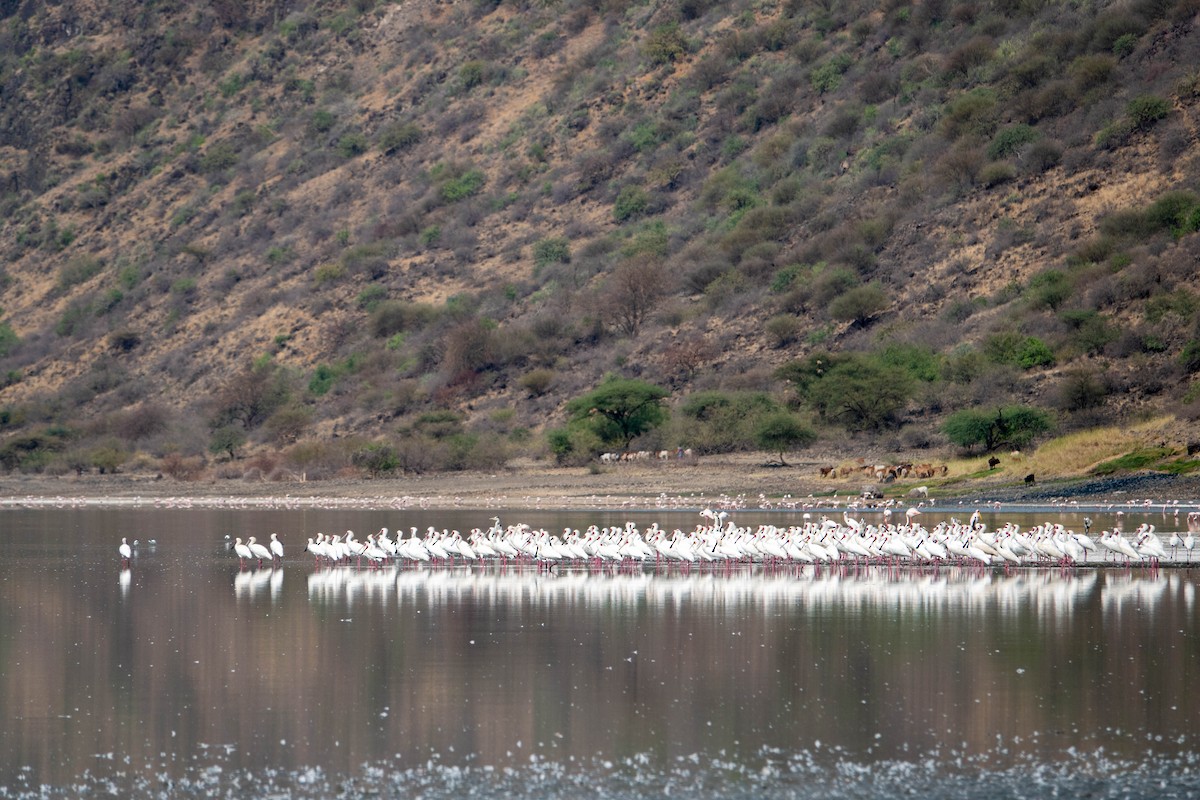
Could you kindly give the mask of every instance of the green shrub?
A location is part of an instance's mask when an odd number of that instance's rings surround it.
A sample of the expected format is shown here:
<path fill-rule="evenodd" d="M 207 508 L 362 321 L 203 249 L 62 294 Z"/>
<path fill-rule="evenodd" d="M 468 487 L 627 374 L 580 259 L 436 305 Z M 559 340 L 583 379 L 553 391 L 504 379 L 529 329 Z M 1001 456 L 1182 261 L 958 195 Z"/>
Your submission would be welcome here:
<path fill-rule="evenodd" d="M 364 470 L 372 477 L 376 477 L 393 472 L 400 466 L 400 461 L 395 449 L 390 444 L 379 442 L 373 442 L 362 447 L 352 453 L 351 462 L 356 466 Z"/>
<path fill-rule="evenodd" d="M 458 74 L 458 78 L 459 86 L 464 90 L 469 90 L 483 83 L 487 67 L 486 63 L 480 60 L 471 60 L 464 63 L 459 67 Z"/>
<path fill-rule="evenodd" d="M 879 361 L 886 365 L 900 368 L 911 378 L 927 383 L 935 381 L 940 377 L 939 359 L 931 348 L 922 345 L 893 343 L 885 345 L 878 353 Z"/>
<path fill-rule="evenodd" d="M 809 271 L 809 268 L 800 264 L 792 264 L 776 271 L 772 278 L 769 288 L 773 294 L 783 294 L 791 289 L 799 277 Z"/>
<path fill-rule="evenodd" d="M 236 165 L 239 159 L 238 153 L 231 143 L 223 141 L 215 143 L 209 146 L 199 160 L 198 164 L 200 172 L 206 175 L 210 175 L 230 168 Z"/>
<path fill-rule="evenodd" d="M 570 244 L 568 240 L 562 237 L 547 237 L 536 242 L 533 246 L 533 256 L 535 267 L 539 269 L 558 263 L 569 263 L 571 259 Z"/>
<path fill-rule="evenodd" d="M 1185 344 L 1178 359 L 1180 366 L 1184 372 L 1190 375 L 1200 372 L 1200 339 L 1192 339 Z"/>
<path fill-rule="evenodd" d="M 432 225 L 421 230 L 418 238 L 423 247 L 431 247 L 435 245 L 440 241 L 442 234 L 442 229 L 440 225 Z"/>
<path fill-rule="evenodd" d="M 373 337 L 386 338 L 398 333 L 422 328 L 436 318 L 438 311 L 433 307 L 425 304 L 395 301 L 380 303 L 369 319 L 368 328 Z"/>
<path fill-rule="evenodd" d="M 368 148 L 368 143 L 366 137 L 360 132 L 355 131 L 345 133 L 339 138 L 337 146 L 338 152 L 345 158 L 353 158 L 365 153 Z"/>
<path fill-rule="evenodd" d="M 1093 137 L 1093 143 L 1098 149 L 1111 150 L 1124 145 L 1128 140 L 1133 128 L 1129 121 L 1122 119 L 1109 124 L 1100 129 Z"/>
<path fill-rule="evenodd" d="M 335 115 L 330 111 L 323 109 L 319 109 L 313 112 L 310 118 L 309 125 L 310 130 L 315 133 L 326 133 L 332 130 L 337 121 Z"/>
<path fill-rule="evenodd" d="M 92 307 L 90 303 L 84 300 L 76 300 L 69 304 L 60 316 L 55 326 L 55 333 L 59 336 L 64 338 L 73 336 L 81 332 L 88 318 L 92 316 Z"/>
<path fill-rule="evenodd" d="M 385 287 L 378 284 L 370 284 L 360 292 L 356 299 L 357 306 L 361 309 L 372 313 L 387 296 L 387 291 Z"/>
<path fill-rule="evenodd" d="M 1052 366 L 1055 362 L 1054 352 L 1041 340 L 1035 337 L 1028 337 L 1019 348 L 1016 355 L 1017 365 L 1025 369 L 1030 369 L 1043 366 Z"/>
<path fill-rule="evenodd" d="M 815 68 L 810 72 L 809 81 L 813 90 L 820 94 L 832 93 L 838 89 L 842 81 L 842 77 L 849 69 L 853 62 L 852 56 L 845 53 L 839 53 Z"/>
<path fill-rule="evenodd" d="M 20 343 L 20 338 L 14 331 L 8 322 L 0 322 L 0 357 L 5 357 L 12 353 Z"/>
<path fill-rule="evenodd" d="M 317 266 L 314 270 L 313 274 L 314 282 L 320 285 L 334 282 L 342 279 L 346 274 L 346 269 L 342 264 L 335 262 L 328 262 Z"/>
<path fill-rule="evenodd" d="M 213 455 L 226 454 L 231 460 L 236 459 L 238 450 L 245 445 L 247 438 L 243 430 L 240 426 L 230 424 L 220 426 L 214 429 L 211 434 L 208 449 Z"/>
<path fill-rule="evenodd" d="M 248 81 L 246 77 L 240 73 L 232 73 L 224 80 L 217 83 L 218 89 L 223 97 L 230 98 L 237 94 L 244 88 Z"/>
<path fill-rule="evenodd" d="M 1189 191 L 1174 191 L 1164 194 L 1152 203 L 1146 214 L 1147 221 L 1154 229 L 1171 231 L 1177 234 L 1185 232 L 1191 227 L 1190 221 L 1200 207 L 1200 197 Z"/>
<path fill-rule="evenodd" d="M 835 319 L 842 321 L 850 321 L 859 325 L 865 325 L 872 319 L 890 305 L 888 295 L 877 281 L 853 288 L 840 295 L 829 304 L 829 313 Z"/>
<path fill-rule="evenodd" d="M 764 416 L 780 410 L 780 404 L 765 392 L 739 391 L 713 391 L 698 392 L 688 396 L 680 406 L 680 417 L 672 432 L 681 441 L 688 441 L 695 451 L 702 454 L 724 453 L 755 448 L 755 428 Z"/>
<path fill-rule="evenodd" d="M 772 317 L 765 323 L 764 330 L 774 347 L 784 347 L 794 343 L 798 340 L 804 327 L 803 322 L 796 316 L 789 314 L 783 314 Z"/>
<path fill-rule="evenodd" d="M 1015 179 L 1016 175 L 1016 168 L 1007 162 L 997 161 L 985 165 L 978 174 L 978 182 L 988 189 Z"/>
<path fill-rule="evenodd" d="M 670 23 L 654 28 L 650 33 L 643 47 L 643 53 L 652 65 L 670 64 L 680 59 L 686 54 L 688 47 L 688 41 L 680 29 L 678 23 Z"/>
<path fill-rule="evenodd" d="M 1025 294 L 1034 308 L 1048 308 L 1055 311 L 1071 296 L 1073 289 L 1072 283 L 1068 276 L 1060 270 L 1049 269 L 1032 278 Z"/>
<path fill-rule="evenodd" d="M 378 148 L 386 155 L 391 155 L 410 148 L 419 143 L 422 137 L 422 131 L 416 123 L 408 122 L 406 123 L 393 123 L 386 126 L 381 130 L 377 140 Z"/>
<path fill-rule="evenodd" d="M 524 374 L 518 380 L 518 384 L 531 395 L 537 397 L 544 396 L 553 384 L 557 374 L 552 370 L 544 368 L 538 368 Z"/>
<path fill-rule="evenodd" d="M 486 177 L 483 172 L 477 169 L 471 169 L 458 176 L 448 179 L 442 184 L 440 193 L 444 201 L 452 203 L 466 199 L 478 193 L 486 182 Z"/>
<path fill-rule="evenodd" d="M 1139 36 L 1132 33 L 1127 33 L 1120 36 L 1113 42 L 1112 51 L 1118 58 L 1124 58 L 1131 54 L 1136 47 Z"/>
<path fill-rule="evenodd" d="M 1038 134 L 1031 126 L 1024 124 L 1019 124 L 1006 127 L 997 132 L 987 149 L 987 157 L 993 161 L 1016 156 L 1025 145 L 1037 140 Z"/>
<path fill-rule="evenodd" d="M 1130 101 L 1126 110 L 1127 117 L 1135 130 L 1148 130 L 1170 113 L 1172 107 L 1170 101 L 1153 95 L 1142 95 Z"/>
<path fill-rule="evenodd" d="M 621 189 L 614 203 L 613 218 L 618 222 L 623 222 L 640 215 L 645 211 L 649 204 L 649 196 L 646 191 L 639 186 L 632 184 L 628 184 Z"/>

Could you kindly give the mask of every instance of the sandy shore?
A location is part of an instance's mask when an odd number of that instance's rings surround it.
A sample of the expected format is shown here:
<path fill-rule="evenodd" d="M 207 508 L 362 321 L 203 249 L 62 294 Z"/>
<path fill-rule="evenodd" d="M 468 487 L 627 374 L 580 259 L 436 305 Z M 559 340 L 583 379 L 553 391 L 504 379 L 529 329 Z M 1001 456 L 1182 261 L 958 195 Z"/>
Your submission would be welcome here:
<path fill-rule="evenodd" d="M 555 467 L 531 462 L 492 472 L 468 472 L 381 479 L 343 479 L 303 482 L 275 482 L 217 479 L 178 481 L 152 474 L 134 474 L 66 476 L 11 475 L 0 478 L 0 502 L 14 502 L 26 498 L 195 498 L 326 498 L 434 508 L 611 508 L 615 507 L 792 506 L 818 501 L 824 504 L 859 497 L 865 487 L 874 486 L 900 502 L 918 502 L 918 498 L 908 496 L 914 482 L 880 486 L 855 478 L 831 480 L 818 477 L 817 464 L 801 463 L 781 468 L 763 464 L 761 457 L 739 456 L 706 458 L 695 463 L 620 464 L 600 469 Z M 1043 481 L 1031 486 L 1000 479 L 949 482 L 925 481 L 934 500 L 1017 503 L 1156 503 L 1200 504 L 1200 479 L 1148 473 L 1117 477 Z"/>

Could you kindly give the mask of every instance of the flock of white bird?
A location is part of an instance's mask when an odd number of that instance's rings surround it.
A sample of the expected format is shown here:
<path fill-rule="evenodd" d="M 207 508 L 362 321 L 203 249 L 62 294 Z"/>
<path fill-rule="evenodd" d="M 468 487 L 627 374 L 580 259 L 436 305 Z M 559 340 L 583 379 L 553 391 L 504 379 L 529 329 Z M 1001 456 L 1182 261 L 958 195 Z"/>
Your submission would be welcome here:
<path fill-rule="evenodd" d="M 618 527 L 565 528 L 560 535 L 522 523 L 502 526 L 496 516 L 490 529 L 473 528 L 465 537 L 458 531 L 429 527 L 422 536 L 414 526 L 408 536 L 391 537 L 386 527 L 360 541 L 352 531 L 308 538 L 305 550 L 320 564 L 422 563 L 433 566 L 495 561 L 547 565 L 559 564 L 600 565 L 786 564 L 923 565 L 945 564 L 999 566 L 1097 564 L 1103 562 L 1157 566 L 1164 561 L 1190 560 L 1197 541 L 1191 529 L 1200 526 L 1200 513 L 1189 515 L 1189 529 L 1183 536 L 1173 531 L 1165 544 L 1151 523 L 1142 524 L 1128 537 L 1117 527 L 1095 537 L 1049 522 L 1024 530 L 1013 522 L 989 531 L 976 511 L 966 524 L 952 518 L 927 529 L 916 520 L 920 510 L 909 508 L 905 524 L 869 524 L 844 512 L 842 523 L 825 517 L 789 526 L 766 524 L 745 528 L 728 519 L 728 512 L 705 509 L 699 513 L 709 521 L 689 531 L 661 529 L 656 521 L 642 531 L 632 521 Z M 243 568 L 249 562 L 279 564 L 284 558 L 283 544 L 274 532 L 265 545 L 252 536 L 227 543 Z M 117 552 L 127 566 L 135 552 L 123 537 Z"/>
<path fill-rule="evenodd" d="M 430 565 L 467 564 L 488 561 L 536 564 L 621 565 L 651 564 L 704 565 L 759 563 L 772 565 L 825 563 L 907 565 L 943 564 L 1013 566 L 1096 564 L 1104 562 L 1153 565 L 1177 559 L 1179 547 L 1189 562 L 1196 542 L 1192 533 L 1172 533 L 1165 545 L 1152 524 L 1144 524 L 1127 536 L 1117 528 L 1093 537 L 1050 522 L 1025 530 L 1012 523 L 992 531 L 980 522 L 978 512 L 965 524 L 952 519 L 927 529 L 914 518 L 921 512 L 909 508 L 905 523 L 872 525 L 845 513 L 843 522 L 825 518 L 788 526 L 766 524 L 744 528 L 727 519 L 728 513 L 702 510 L 707 522 L 689 531 L 661 529 L 655 522 L 642 531 L 631 521 L 620 527 L 567 528 L 558 534 L 522 523 L 502 526 L 497 516 L 489 529 L 476 528 L 467 533 L 430 527 L 421 535 L 415 527 L 393 538 L 387 527 L 360 540 L 353 531 L 309 538 L 305 550 L 320 564 L 424 563 Z M 283 547 L 275 533 L 268 545 L 238 538 L 232 547 L 241 564 L 282 561 Z"/>

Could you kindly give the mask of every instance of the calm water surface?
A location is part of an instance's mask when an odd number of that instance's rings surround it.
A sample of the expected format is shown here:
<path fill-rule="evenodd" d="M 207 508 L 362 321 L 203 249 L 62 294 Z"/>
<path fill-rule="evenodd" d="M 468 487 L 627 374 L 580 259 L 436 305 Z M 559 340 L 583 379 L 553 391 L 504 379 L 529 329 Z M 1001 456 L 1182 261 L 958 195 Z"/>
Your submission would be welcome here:
<path fill-rule="evenodd" d="M 1200 633 L 1195 605 L 1198 570 L 1034 570 L 1020 572 L 799 568 L 777 572 L 743 569 L 715 574 L 558 572 L 508 568 L 400 569 L 316 568 L 300 547 L 316 531 L 487 527 L 493 512 L 43 508 L 0 511 L 0 796 L 279 797 L 363 796 L 698 797 L 888 796 L 913 791 L 936 796 L 1042 796 L 1051 791 L 1098 796 L 1190 797 L 1200 793 Z M 625 522 L 690 528 L 699 520 L 694 512 L 528 512 L 501 516 L 549 528 Z M 283 568 L 242 571 L 223 545 L 225 535 L 266 537 L 277 531 L 290 551 Z M 121 536 L 142 541 L 131 569 L 121 570 L 115 550 Z M 1147 520 L 1168 532 L 1176 519 L 1159 511 L 1122 520 L 1126 531 Z M 1038 513 L 1019 519 L 1025 525 L 1050 519 L 1082 528 L 1082 515 Z M 739 523 L 789 520 L 783 513 L 739 511 Z M 1099 529 L 1118 520 L 1093 513 Z M 992 512 L 992 526 L 1015 517 Z"/>

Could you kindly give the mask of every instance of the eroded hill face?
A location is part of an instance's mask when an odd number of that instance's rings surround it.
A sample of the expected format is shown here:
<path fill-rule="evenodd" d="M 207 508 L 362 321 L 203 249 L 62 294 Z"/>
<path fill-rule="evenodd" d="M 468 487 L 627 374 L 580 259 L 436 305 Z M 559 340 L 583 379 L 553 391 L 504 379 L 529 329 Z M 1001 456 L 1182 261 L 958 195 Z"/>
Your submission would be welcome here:
<path fill-rule="evenodd" d="M 1194 2 L 1113 4 L 1091 11 L 1040 3 L 711 4 L 354 2 L 0 3 L 0 185 L 3 192 L 3 395 L 8 467 L 113 468 L 135 455 L 195 466 L 195 457 L 258 451 L 262 472 L 484 466 L 542 448 L 540 432 L 564 421 L 564 404 L 615 373 L 669 387 L 676 415 L 646 446 L 685 442 L 707 451 L 753 447 L 752 422 L 782 404 L 796 408 L 833 439 L 863 429 L 885 444 L 919 447 L 945 443 L 938 426 L 957 409 L 1017 403 L 1048 409 L 1068 428 L 1186 404 L 1197 345 L 1197 6 Z M 866 418 L 823 397 L 820 354 L 851 360 L 877 383 L 847 384 L 854 393 L 903 385 L 894 406 Z M 576 436 L 573 458 L 595 445 Z M 380 464 L 380 443 L 399 464 Z"/>

